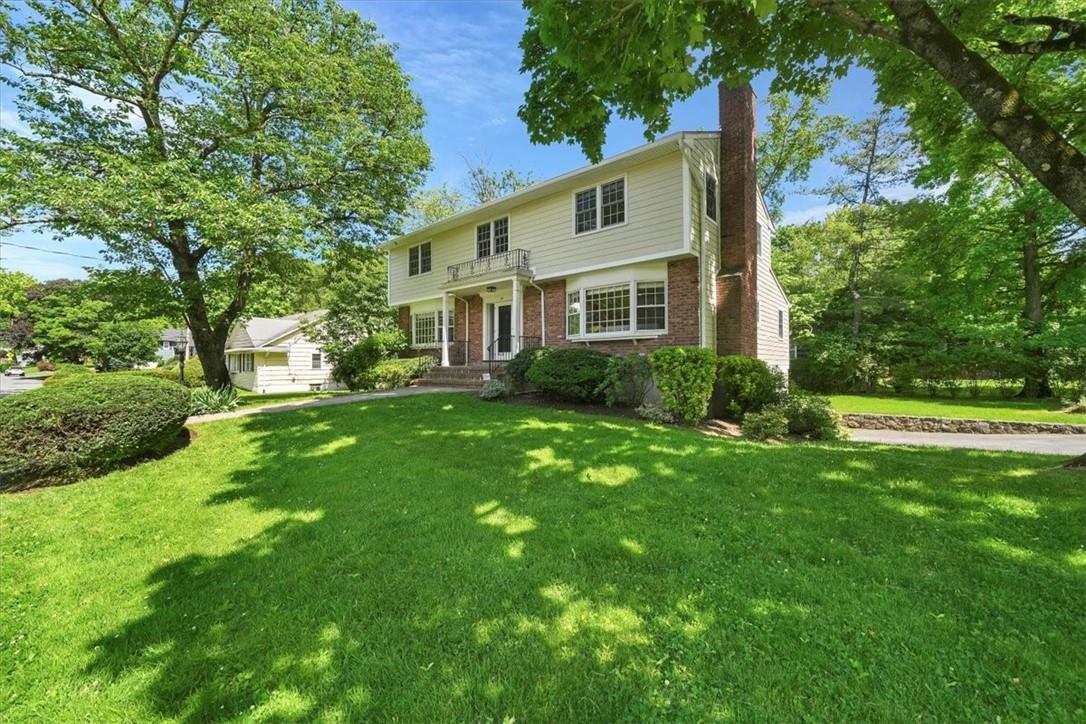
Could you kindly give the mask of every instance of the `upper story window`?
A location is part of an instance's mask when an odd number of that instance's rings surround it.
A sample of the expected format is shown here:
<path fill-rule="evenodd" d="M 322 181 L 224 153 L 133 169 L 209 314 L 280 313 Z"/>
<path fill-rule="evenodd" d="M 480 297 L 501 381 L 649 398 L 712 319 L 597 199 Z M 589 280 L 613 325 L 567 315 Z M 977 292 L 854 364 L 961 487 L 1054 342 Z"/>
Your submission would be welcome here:
<path fill-rule="evenodd" d="M 427 273 L 431 271 L 431 242 L 425 242 L 409 248 L 409 264 L 408 275 L 413 276 Z"/>
<path fill-rule="evenodd" d="M 311 353 L 311 363 L 312 369 L 318 370 L 322 368 L 322 356 L 321 352 Z"/>
<path fill-rule="evenodd" d="M 784 310 L 778 310 L 778 336 L 783 339 L 785 335 L 784 332 L 785 323 L 784 325 Z"/>
<path fill-rule="evenodd" d="M 625 223 L 626 202 L 625 193 L 625 179 L 618 179 L 576 192 L 574 196 L 574 234 L 581 234 L 616 225 Z"/>
<path fill-rule="evenodd" d="M 705 178 L 705 213 L 707 217 L 715 221 L 718 219 L 717 206 L 717 179 L 706 171 Z"/>
<path fill-rule="evenodd" d="M 477 226 L 476 233 L 477 259 L 509 251 L 509 218 L 506 216 Z"/>
<path fill-rule="evenodd" d="M 633 282 L 588 288 L 568 293 L 566 313 L 567 333 L 568 337 L 645 332 L 664 332 L 667 328 L 666 297 L 666 283 L 662 281 Z"/>

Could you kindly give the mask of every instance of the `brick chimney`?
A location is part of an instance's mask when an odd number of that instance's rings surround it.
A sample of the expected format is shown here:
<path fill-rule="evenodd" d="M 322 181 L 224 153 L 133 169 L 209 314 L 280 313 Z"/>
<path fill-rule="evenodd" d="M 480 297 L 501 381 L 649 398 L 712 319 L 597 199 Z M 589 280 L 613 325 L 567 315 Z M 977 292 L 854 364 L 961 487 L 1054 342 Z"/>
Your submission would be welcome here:
<path fill-rule="evenodd" d="M 728 90 L 722 82 L 718 87 L 720 126 L 719 170 L 721 267 L 717 279 L 717 350 L 720 355 L 740 354 L 753 357 L 757 355 L 757 224 L 758 194 L 756 178 L 755 125 L 755 95 L 749 84 Z"/>

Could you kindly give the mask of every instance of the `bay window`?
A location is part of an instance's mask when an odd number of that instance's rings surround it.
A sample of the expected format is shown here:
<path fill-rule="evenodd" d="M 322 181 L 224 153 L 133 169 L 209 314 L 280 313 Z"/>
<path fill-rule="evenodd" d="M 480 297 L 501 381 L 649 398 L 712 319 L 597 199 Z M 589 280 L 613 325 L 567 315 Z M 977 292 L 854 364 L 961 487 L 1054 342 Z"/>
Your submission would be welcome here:
<path fill-rule="evenodd" d="M 666 282 L 661 281 L 632 282 L 585 288 L 567 294 L 566 320 L 568 337 L 590 337 L 594 335 L 615 335 L 666 332 L 667 326 Z"/>

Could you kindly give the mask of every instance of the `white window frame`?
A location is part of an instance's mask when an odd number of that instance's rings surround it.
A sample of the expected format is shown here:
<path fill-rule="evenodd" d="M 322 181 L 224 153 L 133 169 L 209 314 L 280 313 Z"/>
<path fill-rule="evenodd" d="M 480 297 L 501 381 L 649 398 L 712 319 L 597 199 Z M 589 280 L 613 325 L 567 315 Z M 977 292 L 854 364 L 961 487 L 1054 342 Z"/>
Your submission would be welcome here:
<path fill-rule="evenodd" d="M 763 255 L 763 226 L 760 222 L 756 222 L 756 256 L 760 259 Z"/>
<path fill-rule="evenodd" d="M 580 340 L 634 338 L 649 338 L 667 335 L 670 323 L 669 306 L 669 286 L 666 279 L 652 278 L 643 278 L 630 281 L 592 285 L 571 291 L 567 290 L 565 319 L 567 339 Z M 624 285 L 628 285 L 630 317 L 630 329 L 623 331 L 590 333 L 586 331 L 587 319 L 586 292 L 593 290 Z M 637 330 L 637 285 L 647 283 L 662 284 L 664 288 L 664 328 L 657 330 Z M 569 334 L 569 295 L 578 295 L 579 303 L 579 330 L 577 334 Z"/>
<path fill-rule="evenodd" d="M 417 349 L 430 349 L 442 346 L 443 334 L 449 334 L 450 342 L 455 339 L 455 311 L 450 307 L 447 325 L 440 325 L 442 314 L 441 310 L 415 313 L 411 315 L 411 347 Z M 433 319 L 435 338 L 433 342 L 417 342 L 418 336 L 417 330 L 419 318 Z"/>
<path fill-rule="evenodd" d="M 720 193 L 719 180 L 715 174 L 705 170 L 703 183 L 704 187 L 703 215 L 709 220 L 719 224 L 720 210 Z M 714 204 L 715 216 L 708 215 L 708 201 L 710 197 L 708 190 L 708 182 L 709 178 L 713 180 L 714 192 L 713 198 Z"/>
<path fill-rule="evenodd" d="M 784 332 L 785 328 L 785 313 L 783 309 L 778 309 L 778 335 L 782 340 L 785 336 Z"/>
<path fill-rule="evenodd" d="M 424 276 L 431 273 L 433 269 L 433 253 L 431 241 L 429 240 L 412 246 L 407 249 L 408 277 L 412 278 L 417 277 Z M 430 268 L 423 272 L 421 263 L 422 257 L 421 251 L 423 246 L 430 245 Z M 411 272 L 411 251 L 418 248 L 419 260 L 419 271 L 413 274 Z"/>
<path fill-rule="evenodd" d="M 255 371 L 255 354 L 251 352 L 238 352 L 229 354 L 228 365 L 228 371 L 231 373 L 249 373 Z"/>
<path fill-rule="evenodd" d="M 512 232 L 511 215 L 507 214 L 495 218 L 485 222 L 479 223 L 474 226 L 473 237 L 476 259 L 487 258 L 496 254 L 506 252 L 495 252 L 495 222 L 505 219 L 506 223 L 507 245 L 506 251 L 512 250 Z M 489 253 L 485 256 L 479 256 L 478 228 L 483 226 L 489 227 Z"/>
<path fill-rule="evenodd" d="M 315 370 L 319 370 L 323 369 L 323 357 L 322 353 L 318 351 L 318 352 L 311 353 L 311 369 Z"/>
<path fill-rule="evenodd" d="M 571 193 L 571 237 L 581 237 L 607 230 L 624 227 L 629 222 L 629 186 L 627 174 L 608 179 L 592 186 L 587 186 L 576 189 Z M 602 192 L 602 186 L 621 180 L 623 184 L 623 221 L 606 226 L 602 225 L 603 215 Z M 576 221 L 576 203 L 577 195 L 594 189 L 596 198 L 596 228 L 587 231 L 577 232 Z"/>

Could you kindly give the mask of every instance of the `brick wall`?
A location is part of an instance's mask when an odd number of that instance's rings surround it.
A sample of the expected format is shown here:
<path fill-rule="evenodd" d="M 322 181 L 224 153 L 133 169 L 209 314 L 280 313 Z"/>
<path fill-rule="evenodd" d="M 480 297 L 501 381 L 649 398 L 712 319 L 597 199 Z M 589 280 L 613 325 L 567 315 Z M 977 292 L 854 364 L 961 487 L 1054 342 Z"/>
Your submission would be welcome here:
<path fill-rule="evenodd" d="M 757 198 L 755 144 L 755 96 L 749 85 L 729 90 L 721 83 L 718 87 L 721 132 L 719 183 L 721 202 L 721 275 L 717 281 L 717 350 L 719 354 L 757 355 Z"/>
<path fill-rule="evenodd" d="M 470 324 L 469 335 L 469 354 L 470 362 L 475 363 L 482 361 L 484 352 L 483 341 L 483 304 L 481 296 L 475 295 L 467 298 L 469 305 L 469 320 Z"/>

